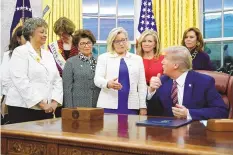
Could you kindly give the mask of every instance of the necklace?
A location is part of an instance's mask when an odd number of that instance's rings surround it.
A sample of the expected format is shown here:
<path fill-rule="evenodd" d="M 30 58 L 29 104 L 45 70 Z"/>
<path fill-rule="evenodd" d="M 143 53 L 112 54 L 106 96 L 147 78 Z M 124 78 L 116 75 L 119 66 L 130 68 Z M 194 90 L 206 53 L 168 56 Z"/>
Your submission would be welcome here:
<path fill-rule="evenodd" d="M 192 60 L 194 60 L 196 56 L 198 53 L 199 52 L 195 51 L 191 54 Z"/>
<path fill-rule="evenodd" d="M 143 56 L 144 59 L 149 59 L 149 60 L 155 57 L 154 56 L 154 55 L 150 56 Z"/>

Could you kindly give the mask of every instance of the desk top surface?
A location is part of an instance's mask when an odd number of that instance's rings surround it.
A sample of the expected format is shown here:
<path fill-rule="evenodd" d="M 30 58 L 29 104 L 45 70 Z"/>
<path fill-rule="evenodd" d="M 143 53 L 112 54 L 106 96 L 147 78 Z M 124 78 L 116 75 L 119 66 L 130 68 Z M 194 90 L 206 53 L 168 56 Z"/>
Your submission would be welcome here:
<path fill-rule="evenodd" d="M 71 144 L 75 142 L 89 145 L 90 144 L 98 146 L 99 145 L 107 147 L 116 147 L 124 149 L 130 148 L 143 150 L 146 151 L 163 151 L 168 153 L 195 154 L 233 154 L 233 132 L 215 132 L 207 130 L 205 125 L 206 121 L 201 122 L 197 121 L 183 127 L 170 129 L 172 128 L 154 127 L 136 126 L 136 122 L 139 121 L 146 120 L 148 116 L 129 115 L 104 114 L 104 121 L 96 121 L 91 123 L 87 122 L 82 122 L 63 120 L 60 118 L 37 121 L 14 124 L 1 126 L 1 131 L 2 137 L 19 137 L 28 139 L 32 138 L 40 141 L 40 139 L 55 141 L 59 143 L 68 142 Z"/>

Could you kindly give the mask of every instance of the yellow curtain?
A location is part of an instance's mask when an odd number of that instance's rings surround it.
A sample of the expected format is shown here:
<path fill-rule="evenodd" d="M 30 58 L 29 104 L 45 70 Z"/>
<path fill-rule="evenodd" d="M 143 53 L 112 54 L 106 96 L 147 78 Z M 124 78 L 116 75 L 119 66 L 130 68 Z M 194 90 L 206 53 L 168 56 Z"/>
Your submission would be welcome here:
<path fill-rule="evenodd" d="M 167 46 L 181 45 L 182 37 L 183 33 L 187 28 L 191 27 L 195 27 L 199 28 L 199 0 L 153 0 L 152 2 L 154 15 L 156 20 L 157 28 L 158 33 L 161 40 L 161 47 L 164 48 L 169 47 Z"/>
<path fill-rule="evenodd" d="M 66 17 L 73 21 L 76 27 L 76 30 L 82 28 L 82 0 L 43 0 L 43 17 L 46 21 L 48 24 L 48 38 L 46 44 L 46 48 L 49 42 L 50 43 L 57 40 L 58 39 L 56 35 L 53 31 L 53 26 L 56 20 L 61 17 Z"/>

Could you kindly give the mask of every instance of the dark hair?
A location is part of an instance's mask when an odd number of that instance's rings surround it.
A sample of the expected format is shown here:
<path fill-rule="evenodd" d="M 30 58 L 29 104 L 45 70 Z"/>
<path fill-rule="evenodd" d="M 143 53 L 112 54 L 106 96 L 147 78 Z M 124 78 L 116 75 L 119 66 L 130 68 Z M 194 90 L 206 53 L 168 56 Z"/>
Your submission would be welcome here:
<path fill-rule="evenodd" d="M 79 43 L 82 38 L 89 38 L 91 40 L 92 44 L 95 44 L 96 42 L 96 40 L 93 34 L 90 30 L 85 29 L 81 29 L 76 31 L 75 31 L 73 35 L 73 44 L 74 46 L 78 46 Z"/>
<path fill-rule="evenodd" d="M 53 30 L 56 35 L 59 35 L 57 34 L 61 31 L 62 32 L 68 33 L 66 34 L 72 35 L 72 34 L 75 30 L 75 24 L 69 19 L 65 17 L 60 17 L 54 24 Z"/>
<path fill-rule="evenodd" d="M 22 35 L 22 26 L 20 26 L 16 28 L 13 34 L 11 39 L 10 40 L 10 44 L 8 46 L 10 52 L 9 55 L 11 58 L 14 49 L 22 44 L 19 44 L 19 43 L 17 39 L 17 37 L 21 37 Z"/>
<path fill-rule="evenodd" d="M 195 50 L 199 52 L 203 51 L 204 49 L 203 50 L 204 45 L 204 41 L 201 33 L 199 29 L 195 27 L 190 27 L 192 28 L 189 28 L 184 32 L 182 41 L 182 45 L 186 47 L 185 43 L 185 39 L 188 32 L 193 31 L 195 34 L 197 38 L 197 44 Z"/>

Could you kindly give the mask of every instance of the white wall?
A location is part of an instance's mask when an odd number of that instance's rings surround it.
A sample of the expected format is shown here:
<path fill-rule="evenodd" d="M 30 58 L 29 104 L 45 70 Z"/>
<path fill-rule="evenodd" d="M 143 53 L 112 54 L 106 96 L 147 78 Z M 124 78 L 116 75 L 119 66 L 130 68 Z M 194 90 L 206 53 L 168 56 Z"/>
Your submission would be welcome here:
<path fill-rule="evenodd" d="M 1 15 L 0 13 L 1 23 L 0 22 L 1 28 L 0 32 L 1 36 L 1 44 L 0 61 L 2 57 L 4 52 L 7 50 L 7 47 L 9 43 L 10 29 L 13 18 L 15 8 L 17 0 L 1 0 Z M 42 0 L 30 0 L 30 2 L 32 9 L 32 16 L 35 17 L 41 17 L 42 15 Z"/>

